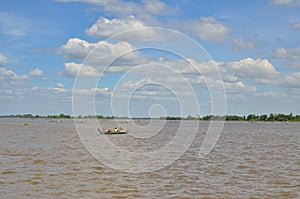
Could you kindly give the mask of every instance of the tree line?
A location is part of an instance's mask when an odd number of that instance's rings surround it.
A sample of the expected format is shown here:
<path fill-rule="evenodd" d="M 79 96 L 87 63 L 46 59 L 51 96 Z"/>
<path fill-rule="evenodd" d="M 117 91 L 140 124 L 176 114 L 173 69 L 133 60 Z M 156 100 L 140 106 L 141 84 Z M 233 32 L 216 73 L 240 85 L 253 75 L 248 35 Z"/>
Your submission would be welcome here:
<path fill-rule="evenodd" d="M 186 117 L 170 116 L 157 118 L 157 119 L 166 120 L 201 120 L 205 121 L 214 120 L 237 121 L 268 121 L 272 122 L 275 121 L 279 121 L 284 122 L 282 121 L 300 122 L 300 115 L 293 115 L 292 113 L 288 114 L 281 114 L 283 113 L 275 114 L 272 113 L 268 115 L 266 114 L 261 115 L 251 114 L 244 116 L 233 115 L 217 116 L 211 115 L 200 117 L 201 116 L 197 116 L 195 117 L 190 115 Z M 74 117 L 67 114 L 62 113 L 58 115 L 48 115 L 44 116 L 40 115 L 26 114 L 20 115 L 22 114 L 12 115 L 6 115 L 0 116 L 0 117 L 15 118 L 39 118 L 60 119 L 67 119 L 76 118 L 81 119 L 79 118 L 86 119 L 96 118 L 99 119 L 130 119 L 127 117 L 108 116 L 98 115 L 93 115 L 81 116 L 81 115 Z M 147 117 L 148 118 L 131 118 L 134 119 L 152 119 Z"/>
<path fill-rule="evenodd" d="M 254 114 L 250 114 L 246 116 L 229 115 L 223 116 L 212 116 L 214 115 L 205 116 L 198 119 L 203 120 L 213 120 L 211 119 L 217 120 L 236 121 L 266 121 L 272 122 L 277 121 L 283 122 L 284 121 L 299 122 L 300 120 L 300 115 L 293 115 L 292 113 L 288 114 L 281 114 L 283 113 L 276 114 L 272 113 L 268 115 L 266 114 L 258 115 Z"/>
<path fill-rule="evenodd" d="M 58 119 L 68 119 L 73 118 L 72 116 L 65 114 L 62 113 L 58 115 L 47 115 L 45 116 L 41 115 L 25 114 L 19 114 L 13 115 L 15 114 L 8 115 L 4 115 L 0 116 L 0 117 L 13 118 L 41 118 Z"/>
<path fill-rule="evenodd" d="M 284 121 L 299 122 L 300 120 L 300 115 L 293 115 L 292 113 L 288 114 L 281 114 L 283 113 L 276 114 L 272 113 L 268 115 L 267 114 L 259 115 L 252 114 L 241 116 L 235 115 L 231 115 L 219 116 L 209 115 L 201 117 L 200 116 L 196 117 L 190 116 L 190 115 L 185 118 L 181 117 L 174 117 L 172 116 L 162 117 L 159 119 L 174 120 L 201 120 L 205 121 L 214 120 L 236 121 L 271 121 L 269 122 L 278 121 Z"/>

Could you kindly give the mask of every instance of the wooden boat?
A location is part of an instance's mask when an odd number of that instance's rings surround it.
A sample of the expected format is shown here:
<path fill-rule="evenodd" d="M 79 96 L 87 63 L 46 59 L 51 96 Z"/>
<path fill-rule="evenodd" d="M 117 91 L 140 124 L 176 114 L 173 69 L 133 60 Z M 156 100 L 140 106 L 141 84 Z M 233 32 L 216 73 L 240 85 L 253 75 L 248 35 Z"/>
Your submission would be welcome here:
<path fill-rule="evenodd" d="M 128 131 L 122 130 L 124 129 L 110 130 L 104 130 L 104 131 L 100 129 L 98 129 L 98 132 L 101 134 L 106 134 L 110 135 L 117 134 L 127 134 Z"/>

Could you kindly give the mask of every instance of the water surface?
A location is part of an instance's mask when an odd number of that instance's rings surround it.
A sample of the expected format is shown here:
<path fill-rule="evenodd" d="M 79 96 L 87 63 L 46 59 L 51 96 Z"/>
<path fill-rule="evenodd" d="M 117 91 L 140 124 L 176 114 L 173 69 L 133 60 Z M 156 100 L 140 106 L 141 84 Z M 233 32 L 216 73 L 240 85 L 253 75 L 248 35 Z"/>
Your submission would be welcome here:
<path fill-rule="evenodd" d="M 77 198 L 81 197 L 92 198 L 243 198 L 300 198 L 300 180 L 300 123 L 263 123 L 227 122 L 215 148 L 205 157 L 200 159 L 198 155 L 208 124 L 207 122 L 200 122 L 197 134 L 192 144 L 184 154 L 171 165 L 153 172 L 135 173 L 122 172 L 109 168 L 97 160 L 90 154 L 82 143 L 75 129 L 73 120 L 64 120 L 59 123 L 44 119 L 0 119 L 0 131 L 1 135 L 0 146 L 0 178 L 1 198 Z M 173 121 L 167 122 L 158 134 L 148 135 L 152 133 L 151 128 L 160 127 L 162 121 L 156 121 L 155 127 L 148 128 L 148 134 L 144 132 L 139 133 L 140 129 L 129 124 L 122 124 L 125 128 L 132 127 L 131 132 L 135 137 L 128 135 L 118 135 L 110 136 L 111 142 L 125 150 L 140 153 L 146 153 L 157 150 L 164 146 L 174 138 L 178 123 Z M 86 125 L 91 133 L 98 132 L 93 127 L 89 127 L 89 121 L 82 119 L 82 125 Z M 101 121 L 102 127 L 109 127 L 115 125 L 113 121 Z M 144 121 L 136 121 L 136 124 L 142 128 L 148 124 Z M 199 124 L 189 121 L 184 121 L 186 126 Z M 125 159 L 123 160 L 127 165 L 134 164 Z M 23 126 L 25 121 L 29 122 L 29 126 Z"/>

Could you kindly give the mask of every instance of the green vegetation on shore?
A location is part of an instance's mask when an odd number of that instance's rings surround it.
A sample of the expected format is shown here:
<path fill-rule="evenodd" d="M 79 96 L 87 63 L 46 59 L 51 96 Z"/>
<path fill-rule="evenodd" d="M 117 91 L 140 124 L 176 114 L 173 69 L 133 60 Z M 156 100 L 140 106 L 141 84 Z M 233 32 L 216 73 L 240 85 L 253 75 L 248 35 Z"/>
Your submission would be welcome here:
<path fill-rule="evenodd" d="M 288 114 L 284 114 L 278 113 L 280 114 L 274 114 L 272 113 L 268 115 L 265 114 L 261 115 L 249 114 L 248 116 L 244 116 L 228 115 L 222 117 L 218 116 L 213 116 L 211 115 L 200 118 L 200 120 L 209 120 L 213 119 L 216 120 L 221 119 L 219 120 L 234 121 L 248 121 L 255 122 L 262 121 L 266 122 L 267 121 L 272 122 L 276 121 L 285 122 L 287 121 L 292 122 L 300 122 L 300 115 L 293 115 L 292 113 Z"/>
<path fill-rule="evenodd" d="M 287 115 L 285 114 L 275 114 L 271 113 L 270 115 L 265 115 L 267 114 L 260 115 L 250 114 L 247 116 L 228 115 L 224 116 L 218 116 L 210 115 L 201 117 L 197 117 L 189 116 L 185 118 L 177 117 L 161 117 L 161 119 L 172 120 L 201 120 L 205 121 L 214 120 L 236 121 L 249 121 L 253 122 L 264 121 L 264 122 L 268 121 L 272 122 L 277 121 L 284 122 L 288 121 L 293 122 L 300 122 L 300 115 L 294 115 L 291 113 Z"/>
<path fill-rule="evenodd" d="M 228 115 L 224 116 L 214 116 L 212 115 L 200 117 L 195 117 L 191 116 L 183 117 L 170 116 L 157 118 L 155 119 L 168 120 L 201 120 L 205 121 L 214 120 L 237 121 L 249 121 L 253 122 L 264 121 L 269 121 L 271 122 L 276 121 L 287 122 L 285 121 L 294 122 L 300 122 L 300 115 L 293 115 L 292 113 L 288 114 L 274 114 L 272 113 L 268 115 L 265 114 L 261 115 L 250 114 L 247 116 Z M 13 118 L 38 118 L 59 119 L 70 119 L 74 118 L 78 119 L 82 118 L 83 119 L 95 118 L 100 119 L 130 119 L 127 117 L 105 116 L 101 115 L 95 115 L 81 116 L 73 117 L 69 115 L 61 113 L 62 114 L 56 115 L 49 115 L 45 116 L 28 114 L 19 115 L 8 115 L 0 116 L 0 117 Z M 134 119 L 152 119 L 150 118 L 131 118 Z"/>
<path fill-rule="evenodd" d="M 63 118 L 65 119 L 74 118 L 69 115 L 67 115 L 60 113 L 62 114 L 56 115 L 50 115 L 44 116 L 40 115 L 26 114 L 20 115 L 22 114 L 12 115 L 14 114 L 10 115 L 6 115 L 0 116 L 0 117 L 13 118 L 42 118 L 57 119 L 63 119 Z"/>

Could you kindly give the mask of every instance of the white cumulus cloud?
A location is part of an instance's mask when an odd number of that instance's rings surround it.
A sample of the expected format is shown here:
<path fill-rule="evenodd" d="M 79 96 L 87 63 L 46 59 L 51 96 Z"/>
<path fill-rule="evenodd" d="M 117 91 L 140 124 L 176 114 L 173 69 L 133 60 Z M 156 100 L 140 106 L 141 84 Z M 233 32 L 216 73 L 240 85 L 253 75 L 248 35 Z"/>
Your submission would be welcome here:
<path fill-rule="evenodd" d="M 60 75 L 62 76 L 71 77 L 76 77 L 78 74 L 78 77 L 83 78 L 100 77 L 101 75 L 101 73 L 94 68 L 92 67 L 81 64 L 73 63 L 75 62 L 71 62 L 69 63 L 65 63 L 64 73 L 63 71 Z"/>
<path fill-rule="evenodd" d="M 275 78 L 279 76 L 279 73 L 270 62 L 266 59 L 257 59 L 255 60 L 251 58 L 247 58 L 239 61 L 233 62 L 228 63 L 229 69 L 228 67 L 229 72 L 230 72 L 234 73 L 237 77 L 242 78 L 266 79 L 271 79 Z"/>
<path fill-rule="evenodd" d="M 117 36 L 113 38 L 116 38 L 121 40 L 140 41 L 150 41 L 163 40 L 163 35 L 157 29 L 145 28 L 148 26 L 143 22 L 132 15 L 125 19 L 119 19 L 115 18 L 113 19 L 109 19 L 102 17 L 100 17 L 96 23 L 90 28 L 86 30 L 86 33 L 90 36 L 92 36 L 102 38 L 107 38 L 113 36 Z"/>
<path fill-rule="evenodd" d="M 270 85 L 283 88 L 289 87 L 290 88 L 300 88 L 300 73 L 298 72 L 286 74 L 281 73 L 275 69 L 275 67 L 266 59 L 257 59 L 255 60 L 251 58 L 247 58 L 242 60 L 226 63 L 223 65 L 225 69 L 222 73 L 225 83 L 230 82 L 235 83 L 240 82 L 245 83 L 245 80 L 253 83 L 257 83 L 263 85 Z M 244 86 L 249 90 L 256 91 L 256 88 L 252 87 Z"/>
<path fill-rule="evenodd" d="M 105 70 L 111 72 L 123 72 L 134 66 L 145 63 L 149 60 L 148 56 L 143 55 L 138 51 L 132 45 L 127 42 L 110 43 L 106 41 L 102 41 L 95 43 L 89 43 L 81 39 L 73 38 L 68 41 L 62 48 L 65 54 L 65 59 L 72 60 L 83 61 L 82 65 L 74 62 L 74 61 L 65 64 L 65 71 L 59 75 L 72 77 L 76 76 L 77 73 L 80 69 L 80 73 L 79 77 L 99 77 Z"/>
<path fill-rule="evenodd" d="M 83 60 L 88 54 L 89 52 L 95 48 L 96 44 L 91 44 L 86 41 L 82 40 L 78 38 L 72 38 L 68 40 L 66 44 L 61 47 L 62 50 L 66 53 L 65 55 L 65 59 L 79 60 Z"/>
<path fill-rule="evenodd" d="M 120 56 L 129 52 L 135 52 L 137 53 L 135 49 L 132 45 L 127 42 L 110 43 L 106 41 L 102 41 L 95 43 L 89 43 L 86 41 L 76 38 L 72 38 L 66 43 L 68 44 L 63 45 L 62 48 L 65 54 L 65 58 L 71 60 L 78 60 L 82 61 L 84 60 L 88 62 L 92 62 L 92 61 L 98 65 L 102 63 L 107 63 L 107 59 L 111 61 Z M 135 53 L 131 53 L 130 56 L 134 56 Z M 128 54 L 127 58 L 129 58 Z"/>
<path fill-rule="evenodd" d="M 215 42 L 219 43 L 220 42 L 224 42 L 228 39 L 231 32 L 231 28 L 227 25 L 216 20 L 215 18 L 211 17 L 201 17 L 199 20 L 186 22 L 185 23 L 184 25 L 186 30 L 190 31 L 202 40 L 205 41 Z"/>
<path fill-rule="evenodd" d="M 247 58 L 239 61 L 229 63 L 229 70 L 235 73 L 236 76 L 243 78 L 259 78 L 270 79 L 278 77 L 279 73 L 270 62 L 266 59 L 257 59 L 255 60 L 251 58 Z"/>

